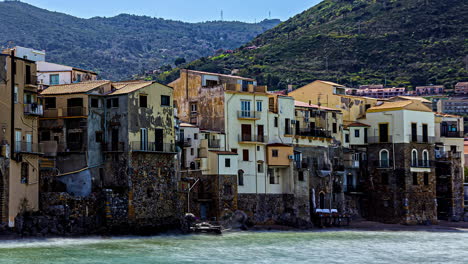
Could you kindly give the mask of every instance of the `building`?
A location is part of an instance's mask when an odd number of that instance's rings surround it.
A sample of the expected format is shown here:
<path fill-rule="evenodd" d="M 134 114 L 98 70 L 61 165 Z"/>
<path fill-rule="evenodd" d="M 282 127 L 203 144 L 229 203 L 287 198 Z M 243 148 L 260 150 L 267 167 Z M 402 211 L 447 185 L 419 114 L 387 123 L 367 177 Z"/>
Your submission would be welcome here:
<path fill-rule="evenodd" d="M 202 176 L 205 167 L 211 167 L 213 162 L 219 164 L 220 155 L 238 157 L 230 162 L 236 162 L 237 204 L 233 206 L 229 205 L 224 209 L 232 210 L 236 205 L 238 209 L 245 211 L 256 223 L 280 222 L 285 220 L 280 217 L 286 214 L 288 208 L 293 207 L 294 182 L 292 166 L 293 162 L 293 153 L 292 140 L 294 136 L 294 100 L 286 96 L 277 96 L 267 93 L 266 87 L 257 85 L 253 79 L 227 75 L 187 70 L 182 70 L 179 79 L 170 84 L 174 89 L 174 99 L 179 111 L 178 115 L 182 122 L 186 122 L 198 126 L 202 134 L 205 130 L 210 133 L 207 137 L 224 135 L 224 141 L 218 150 L 207 149 L 212 158 L 215 153 L 218 158 L 207 160 L 208 166 L 204 166 L 203 155 L 201 159 Z M 297 221 L 297 216 L 293 214 L 287 221 Z M 213 178 L 221 174 L 214 174 L 206 184 L 214 182 Z M 203 143 L 200 152 L 205 153 Z M 225 211 L 222 207 L 217 209 Z"/>
<path fill-rule="evenodd" d="M 435 118 L 435 163 L 436 181 L 437 211 L 438 219 L 443 220 L 459 221 L 463 219 L 464 211 L 464 193 L 463 189 L 465 160 L 464 157 L 464 134 L 463 117 L 445 114 L 436 113 Z"/>
<path fill-rule="evenodd" d="M 360 117 L 364 116 L 367 109 L 375 105 L 378 100 L 374 98 L 366 97 L 362 97 L 346 95 L 346 87 L 335 83 L 317 80 L 307 85 L 290 92 L 288 95 L 293 97 L 296 100 L 309 104 L 313 104 L 334 109 L 339 110 L 343 113 L 343 119 L 345 124 L 355 122 Z"/>
<path fill-rule="evenodd" d="M 36 65 L 33 61 L 4 54 L 0 54 L 0 126 L 0 143 L 1 147 L 0 160 L 0 223 L 6 223 L 12 228 L 15 224 L 15 218 L 19 213 L 37 211 L 39 207 L 39 159 L 42 149 L 38 142 L 38 132 L 39 118 L 43 113 L 43 108 L 37 96 L 37 86 L 35 81 L 36 71 Z"/>
<path fill-rule="evenodd" d="M 389 98 L 397 96 L 402 96 L 406 95 L 406 88 L 402 87 L 384 88 L 377 88 L 371 87 L 373 88 L 363 88 L 355 90 L 351 93 L 351 95 L 376 98 L 382 99 L 383 98 Z"/>
<path fill-rule="evenodd" d="M 437 223 L 436 182 L 434 163 L 435 118 L 433 112 L 419 100 L 394 102 L 382 102 L 367 110 L 366 118 L 359 120 L 370 126 L 368 133 L 368 165 L 369 177 L 366 182 L 367 198 L 365 202 L 365 214 L 368 219 L 389 223 L 402 223 L 406 224 Z"/>
<path fill-rule="evenodd" d="M 440 85 L 433 85 L 429 86 L 417 86 L 414 91 L 414 95 L 419 96 L 425 96 L 440 95 L 444 94 L 444 86 Z"/>
<path fill-rule="evenodd" d="M 463 95 L 468 94 L 468 82 L 458 82 L 455 86 L 455 94 L 458 95 Z"/>
<path fill-rule="evenodd" d="M 43 90 L 50 86 L 54 85 L 58 85 L 76 83 L 89 81 L 93 81 L 97 80 L 97 73 L 90 71 L 68 66 L 42 61 L 36 62 L 38 71 L 38 80 L 41 90 Z"/>
<path fill-rule="evenodd" d="M 468 98 L 462 97 L 451 97 L 451 98 L 440 100 L 437 103 L 437 111 L 442 113 L 456 115 L 464 116 L 468 115 Z"/>
<path fill-rule="evenodd" d="M 14 48 L 2 50 L 4 54 L 11 54 L 13 51 L 13 55 L 19 58 L 21 58 L 32 61 L 37 62 L 46 60 L 46 52 L 43 50 L 37 50 L 29 48 L 27 48 L 19 46 L 15 46 Z"/>

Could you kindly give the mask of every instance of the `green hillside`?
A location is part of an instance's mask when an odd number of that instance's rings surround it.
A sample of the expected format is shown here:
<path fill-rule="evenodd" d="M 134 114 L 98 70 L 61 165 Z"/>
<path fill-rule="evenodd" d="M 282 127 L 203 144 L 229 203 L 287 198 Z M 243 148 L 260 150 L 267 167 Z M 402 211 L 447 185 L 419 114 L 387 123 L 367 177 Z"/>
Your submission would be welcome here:
<path fill-rule="evenodd" d="M 216 57 L 204 58 L 185 65 L 187 68 L 227 73 L 234 69 L 239 69 L 238 75 L 254 77 L 261 83 L 274 88 L 284 89 L 287 84 L 303 85 L 317 79 L 328 80 L 351 86 L 374 83 L 398 86 L 411 86 L 431 84 L 443 84 L 450 86 L 457 81 L 468 80 L 468 0 L 326 0 L 257 37 L 245 46 L 255 45 L 260 48 L 253 50 L 239 49 L 234 53 Z M 158 77 L 159 81 L 168 82 L 177 76 L 177 71 L 172 71 Z"/>
<path fill-rule="evenodd" d="M 102 78 L 117 80 L 130 77 L 135 74 L 157 69 L 163 65 L 172 64 L 178 58 L 184 58 L 189 61 L 213 54 L 219 49 L 230 49 L 235 48 L 251 40 L 259 34 L 279 24 L 280 20 L 268 20 L 255 24 L 236 22 L 221 22 L 189 23 L 124 14 L 109 18 L 98 17 L 89 19 L 83 19 L 64 14 L 41 9 L 21 2 L 0 2 L 0 46 L 6 46 L 10 40 L 13 44 L 47 51 L 47 60 L 49 61 L 92 70 L 99 72 Z"/>

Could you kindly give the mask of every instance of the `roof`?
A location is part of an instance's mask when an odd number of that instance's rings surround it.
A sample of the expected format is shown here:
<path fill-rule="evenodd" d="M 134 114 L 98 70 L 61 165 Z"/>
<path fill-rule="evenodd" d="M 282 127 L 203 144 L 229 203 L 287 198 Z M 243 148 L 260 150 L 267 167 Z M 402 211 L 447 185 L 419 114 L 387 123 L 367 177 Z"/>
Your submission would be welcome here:
<path fill-rule="evenodd" d="M 331 86 L 346 87 L 344 86 L 333 82 L 327 81 L 317 80 L 317 82 L 321 82 L 325 84 L 331 85 Z"/>
<path fill-rule="evenodd" d="M 209 151 L 218 155 L 238 155 L 238 153 L 226 151 L 215 151 L 211 150 Z"/>
<path fill-rule="evenodd" d="M 90 74 L 99 75 L 95 72 L 90 70 L 87 70 L 71 66 L 57 63 L 49 62 L 45 61 L 41 61 L 42 63 L 53 64 L 61 66 L 69 67 L 73 69 L 72 70 L 80 71 L 85 72 L 92 73 Z M 53 70 L 51 71 L 39 71 L 38 69 L 38 72 L 58 72 Z"/>
<path fill-rule="evenodd" d="M 468 82 L 458 82 L 456 85 L 456 86 L 461 85 L 468 85 Z"/>
<path fill-rule="evenodd" d="M 151 81 L 135 81 L 131 82 L 119 82 L 113 83 L 113 85 L 117 90 L 111 93 L 110 95 L 116 95 L 127 94 L 141 89 L 148 86 L 152 85 L 154 83 Z"/>
<path fill-rule="evenodd" d="M 396 99 L 400 98 L 406 100 L 416 100 L 426 103 L 432 103 L 432 102 L 426 99 L 421 97 L 411 96 L 397 96 L 389 99 Z"/>
<path fill-rule="evenodd" d="M 445 117 L 461 118 L 463 116 L 461 116 L 450 114 L 443 113 L 437 112 L 434 113 L 438 116 Z"/>
<path fill-rule="evenodd" d="M 180 123 L 180 127 L 188 127 L 197 128 L 197 126 L 192 124 L 186 123 Z"/>
<path fill-rule="evenodd" d="M 408 110 L 426 112 L 432 112 L 432 110 L 430 109 L 420 101 L 412 100 L 404 100 L 406 101 L 386 102 L 382 102 L 382 104 L 372 107 L 367 110 L 368 113 L 377 112 L 389 111 L 404 110 Z"/>
<path fill-rule="evenodd" d="M 371 126 L 363 123 L 357 122 L 353 122 L 355 123 L 352 123 L 346 126 L 349 127 L 369 127 Z"/>
<path fill-rule="evenodd" d="M 106 84 L 110 84 L 111 82 L 107 80 L 99 80 L 95 81 L 89 81 L 77 83 L 58 85 L 51 86 L 40 93 L 43 95 L 53 95 L 68 94 L 85 93 L 97 88 L 101 86 Z"/>
<path fill-rule="evenodd" d="M 271 144 L 266 145 L 269 147 L 291 147 L 291 145 L 289 145 L 281 143 L 273 143 Z"/>
<path fill-rule="evenodd" d="M 302 107 L 311 108 L 327 110 L 334 111 L 341 111 L 338 109 L 330 108 L 316 105 L 314 104 L 310 104 L 303 102 L 295 100 L 295 106 L 298 107 Z"/>
<path fill-rule="evenodd" d="M 212 75 L 224 77 L 231 78 L 240 79 L 244 80 L 255 81 L 254 79 L 250 78 L 249 78 L 238 76 L 224 74 L 214 73 L 199 71 L 191 70 L 187 70 L 188 72 L 201 74 L 208 75 Z"/>

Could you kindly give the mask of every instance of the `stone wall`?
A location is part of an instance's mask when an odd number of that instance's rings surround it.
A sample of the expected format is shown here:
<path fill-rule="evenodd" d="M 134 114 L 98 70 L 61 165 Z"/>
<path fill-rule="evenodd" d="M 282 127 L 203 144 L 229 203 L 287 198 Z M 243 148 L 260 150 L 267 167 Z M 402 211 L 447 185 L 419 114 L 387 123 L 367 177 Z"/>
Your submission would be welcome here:
<path fill-rule="evenodd" d="M 290 194 L 238 194 L 238 208 L 246 213 L 249 218 L 254 224 L 261 225 L 283 225 L 299 227 L 303 227 L 310 226 L 310 222 L 306 222 L 298 216 L 297 211 L 294 205 L 294 195 Z"/>

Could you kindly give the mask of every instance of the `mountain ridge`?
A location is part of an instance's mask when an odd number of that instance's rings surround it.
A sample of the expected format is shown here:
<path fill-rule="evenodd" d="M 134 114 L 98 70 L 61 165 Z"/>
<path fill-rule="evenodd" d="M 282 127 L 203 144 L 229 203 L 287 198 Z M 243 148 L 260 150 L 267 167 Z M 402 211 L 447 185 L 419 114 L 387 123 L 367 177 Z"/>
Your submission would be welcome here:
<path fill-rule="evenodd" d="M 12 40 L 13 44 L 47 51 L 47 61 L 54 62 L 91 70 L 98 72 L 102 78 L 116 80 L 127 79 L 136 74 L 157 69 L 174 63 L 175 59 L 182 57 L 189 61 L 213 54 L 218 49 L 233 49 L 249 41 L 259 34 L 279 24 L 280 20 L 266 20 L 256 24 L 231 21 L 227 22 L 219 21 L 192 23 L 126 14 L 121 14 L 108 18 L 103 17 L 81 18 L 58 12 L 46 10 L 23 2 L 9 1 L 0 3 L 0 24 L 9 25 L 0 29 L 0 45 L 5 45 Z"/>

